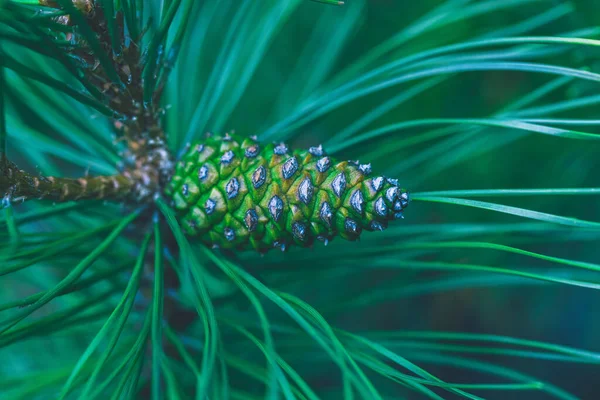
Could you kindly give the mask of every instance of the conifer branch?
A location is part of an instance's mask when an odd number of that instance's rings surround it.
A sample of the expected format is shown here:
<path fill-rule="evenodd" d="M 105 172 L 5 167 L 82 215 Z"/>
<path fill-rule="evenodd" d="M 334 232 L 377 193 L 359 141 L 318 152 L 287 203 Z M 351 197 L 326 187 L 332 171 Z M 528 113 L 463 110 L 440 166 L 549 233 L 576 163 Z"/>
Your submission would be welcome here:
<path fill-rule="evenodd" d="M 27 10 L 14 5 L 8 7 L 15 19 L 20 33 L 26 33 L 28 37 L 39 37 L 39 43 L 48 43 L 47 48 L 31 47 L 35 51 L 45 54 L 55 52 L 56 59 L 76 60 L 75 66 L 65 61 L 64 66 L 81 81 L 91 95 L 99 100 L 98 107 L 107 109 L 114 129 L 127 145 L 127 149 L 122 155 L 123 160 L 122 173 L 113 176 L 85 177 L 76 178 L 40 177 L 29 174 L 7 160 L 1 163 L 0 194 L 13 200 L 21 199 L 42 198 L 63 201 L 94 198 L 112 200 L 131 199 L 138 203 L 151 200 L 166 184 L 172 172 L 171 155 L 165 144 L 165 134 L 160 122 L 160 110 L 158 106 L 162 90 L 155 90 L 150 101 L 144 101 L 144 72 L 145 64 L 139 44 L 142 37 L 129 37 L 136 29 L 128 29 L 122 10 L 114 10 L 92 0 L 39 0 L 39 5 L 63 11 L 64 15 L 52 16 L 54 26 L 78 27 L 64 31 L 60 29 L 43 30 L 38 28 L 38 21 L 33 21 Z M 61 84 L 41 71 L 29 71 L 26 66 L 14 68 L 17 73 L 31 72 L 27 76 L 51 86 Z M 76 99 L 88 99 L 88 96 L 74 90 Z M 54 34 L 59 34 L 66 40 L 58 41 Z M 76 45 L 63 46 L 64 42 Z M 71 89 L 65 83 L 64 88 Z"/>
<path fill-rule="evenodd" d="M 105 176 L 74 178 L 66 178 L 35 176 L 21 170 L 14 164 L 5 159 L 0 168 L 0 194 L 9 201 L 14 202 L 24 201 L 30 199 L 45 199 L 57 202 L 91 199 L 124 199 L 134 193 L 135 182 L 133 178 L 124 174 Z"/>

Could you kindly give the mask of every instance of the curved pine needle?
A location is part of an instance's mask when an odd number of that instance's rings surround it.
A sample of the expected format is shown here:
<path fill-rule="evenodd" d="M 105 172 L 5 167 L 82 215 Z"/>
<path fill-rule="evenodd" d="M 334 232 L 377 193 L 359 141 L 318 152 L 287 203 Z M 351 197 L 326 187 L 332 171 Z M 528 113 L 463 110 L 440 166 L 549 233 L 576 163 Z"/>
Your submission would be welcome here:
<path fill-rule="evenodd" d="M 225 272 L 239 288 L 249 300 L 256 312 L 261 322 L 265 345 L 261 350 L 264 353 L 268 363 L 268 369 L 271 383 L 277 382 L 281 388 L 286 398 L 293 398 L 291 391 L 290 385 L 280 368 L 279 358 L 275 350 L 273 339 L 269 322 L 264 309 L 255 295 L 233 270 L 229 267 L 229 263 L 221 261 L 218 257 L 211 257 L 216 264 Z M 269 392 L 264 395 L 267 397 L 273 397 L 278 395 L 278 386 L 271 384 L 268 387 Z"/>
<path fill-rule="evenodd" d="M 158 74 L 157 67 L 160 61 L 159 54 L 159 48 L 164 45 L 164 41 L 168 31 L 179 8 L 182 0 L 173 0 L 170 4 L 168 11 L 162 20 L 158 31 L 153 37 L 148 47 L 146 59 L 146 64 L 143 72 L 144 88 L 143 86 L 144 102 L 147 104 L 151 104 L 155 90 L 156 78 Z"/>
<path fill-rule="evenodd" d="M 356 379 L 361 381 L 357 388 L 361 393 L 368 394 L 367 398 L 381 398 L 381 396 L 369 380 L 350 357 L 345 349 L 331 336 L 330 337 L 333 341 L 333 348 L 330 347 L 322 336 L 311 325 L 308 321 L 304 318 L 282 297 L 239 268 L 232 265 L 231 267 L 249 284 L 277 305 L 301 326 L 305 332 L 311 336 L 329 355 L 333 359 L 339 362 L 344 374 L 356 375 Z M 326 322 L 322 327 L 323 329 L 330 330 Z M 324 321 L 322 317 L 317 319 L 322 325 Z M 345 362 L 350 363 L 350 367 L 346 367 Z M 353 371 L 345 372 L 346 368 Z M 285 296 L 289 299 L 293 298 L 288 295 Z"/>
<path fill-rule="evenodd" d="M 401 260 L 395 261 L 387 260 L 373 261 L 369 268 L 377 269 L 382 268 L 386 269 L 391 268 L 422 270 L 449 271 L 469 271 L 493 273 L 504 275 L 510 275 L 547 282 L 555 283 L 596 290 L 600 289 L 600 284 L 595 282 L 587 282 L 587 281 L 563 278 L 549 274 L 534 273 L 517 269 L 513 269 L 483 265 L 460 263 L 438 262 L 434 262 L 410 260 Z"/>
<path fill-rule="evenodd" d="M 489 189 L 467 190 L 432 191 L 430 192 L 418 192 L 413 194 L 416 196 L 454 197 L 484 197 L 507 196 L 542 196 L 583 195 L 600 195 L 600 188 L 545 188 L 543 189 Z"/>
<path fill-rule="evenodd" d="M 120 87 L 123 85 L 113 64 L 109 58 L 108 54 L 103 50 L 97 36 L 90 27 L 83 14 L 76 8 L 71 0 L 56 0 L 64 10 L 68 12 L 69 15 L 79 28 L 82 35 L 93 51 L 98 58 L 107 75 L 112 81 L 115 84 Z"/>
<path fill-rule="evenodd" d="M 60 296 L 64 295 L 85 289 L 87 289 L 95 284 L 105 281 L 106 279 L 123 271 L 131 265 L 128 263 L 124 263 L 114 268 L 110 268 L 83 279 L 57 295 Z M 24 307 L 32 304 L 39 300 L 47 291 L 43 291 L 20 299 L 5 303 L 0 305 L 0 312 L 11 308 Z"/>
<path fill-rule="evenodd" d="M 470 342 L 468 341 L 476 342 L 493 343 L 501 345 L 511 345 L 528 348 L 547 351 L 597 363 L 600 362 L 600 353 L 585 350 L 572 347 L 539 341 L 523 339 L 514 337 L 490 334 L 485 334 L 462 332 L 424 331 L 415 331 L 403 330 L 405 331 L 387 332 L 375 332 L 365 333 L 366 336 L 378 339 L 391 338 L 430 340 L 436 341 L 441 340 L 447 341 Z"/>
<path fill-rule="evenodd" d="M 413 242 L 400 245 L 401 248 L 415 248 L 438 249 L 454 249 L 458 248 L 481 249 L 485 249 L 501 251 L 535 258 L 551 262 L 589 270 L 593 271 L 600 272 L 600 265 L 592 263 L 585 262 L 550 256 L 529 251 L 509 246 L 499 244 L 483 242 L 469 242 L 449 241 L 447 242 Z"/>
<path fill-rule="evenodd" d="M 75 266 L 59 283 L 49 290 L 39 299 L 27 308 L 0 323 L 4 326 L 0 330 L 0 339 L 4 337 L 11 328 L 31 314 L 49 302 L 70 286 L 75 283 L 92 264 L 99 258 L 130 224 L 138 217 L 140 212 L 138 211 L 133 213 L 122 219 L 115 229 L 105 238 L 101 244 L 97 247 Z"/>
<path fill-rule="evenodd" d="M 433 202 L 457 205 L 470 207 L 493 211 L 522 217 L 542 221 L 569 226 L 587 228 L 600 229 L 600 223 L 596 222 L 583 220 L 575 218 L 559 216 L 551 214 L 510 206 L 487 202 L 447 197 L 425 196 L 416 195 L 411 198 L 416 201 Z"/>
<path fill-rule="evenodd" d="M 74 388 L 73 387 L 76 380 L 86 364 L 91 358 L 93 354 L 100 346 L 105 338 L 110 334 L 109 343 L 107 347 L 96 362 L 94 369 L 83 390 L 82 398 L 86 398 L 94 384 L 102 367 L 103 367 L 115 347 L 126 322 L 131 312 L 139 285 L 145 258 L 151 235 L 146 235 L 146 237 L 142 242 L 138 259 L 133 269 L 131 277 L 125 290 L 122 295 L 120 300 L 109 317 L 98 332 L 79 359 L 62 389 L 60 393 L 60 399 L 64 399 Z"/>
<path fill-rule="evenodd" d="M 341 143 L 332 145 L 329 150 L 333 152 L 338 152 L 355 145 L 383 136 L 388 133 L 410 128 L 433 125 L 478 125 L 520 130 L 528 132 L 572 139 L 591 140 L 600 140 L 600 134 L 595 134 L 571 130 L 556 128 L 548 126 L 526 122 L 521 120 L 487 119 L 426 119 L 420 120 L 408 121 L 394 124 L 373 130 L 346 140 Z M 412 138 L 405 139 L 402 143 L 403 147 L 434 139 L 447 134 L 452 133 L 452 131 L 433 131 L 433 134 L 425 135 L 419 135 Z M 397 143 L 394 148 L 397 150 L 401 148 Z"/>
<path fill-rule="evenodd" d="M 465 370 L 480 373 L 486 373 L 495 376 L 517 380 L 518 381 L 529 382 L 533 381 L 542 383 L 541 390 L 555 398 L 566 400 L 578 400 L 577 397 L 547 382 L 543 382 L 523 373 L 513 370 L 515 369 L 508 368 L 494 364 L 456 356 L 443 355 L 438 352 L 432 353 L 416 350 L 409 353 L 412 358 L 436 365 L 446 365 L 458 367 Z"/>
<path fill-rule="evenodd" d="M 191 275 L 196 285 L 195 292 L 193 298 L 195 307 L 204 321 L 205 345 L 204 353 L 201 370 L 202 374 L 197 389 L 197 393 L 199 393 L 201 398 L 205 396 L 207 392 L 214 373 L 214 366 L 216 362 L 219 339 L 219 333 L 213 304 L 206 287 L 206 277 L 201 274 L 202 268 L 193 252 L 187 239 L 184 235 L 173 212 L 163 199 L 159 198 L 156 201 L 158 208 L 164 216 L 188 264 L 185 266 L 187 274 Z"/>
<path fill-rule="evenodd" d="M 151 334 L 152 354 L 152 375 L 151 379 L 152 385 L 151 392 L 153 400 L 158 400 L 162 398 L 161 385 L 161 374 L 160 374 L 163 356 L 163 348 L 162 333 L 164 300 L 163 296 L 164 290 L 164 270 L 162 240 L 158 215 L 155 215 L 154 228 L 154 285 L 152 297 L 153 306 Z"/>
<path fill-rule="evenodd" d="M 73 88 L 67 84 L 30 68 L 23 64 L 9 57 L 5 57 L 3 64 L 6 68 L 10 69 L 21 75 L 42 83 L 50 87 L 62 92 L 76 100 L 93 108 L 105 115 L 110 116 L 114 116 L 114 111 L 99 101 Z"/>

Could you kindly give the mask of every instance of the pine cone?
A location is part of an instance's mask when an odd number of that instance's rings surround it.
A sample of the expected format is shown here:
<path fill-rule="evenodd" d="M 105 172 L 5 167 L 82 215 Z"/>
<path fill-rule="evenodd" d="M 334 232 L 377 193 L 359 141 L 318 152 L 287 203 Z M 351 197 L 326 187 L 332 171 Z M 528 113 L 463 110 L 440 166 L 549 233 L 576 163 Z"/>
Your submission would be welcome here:
<path fill-rule="evenodd" d="M 347 240 L 357 240 L 363 229 L 372 231 L 383 230 L 389 220 L 402 218 L 409 201 L 409 194 L 398 186 L 397 180 L 381 177 L 370 177 L 371 166 L 349 161 L 337 161 L 325 155 L 321 145 L 307 150 L 289 150 L 285 144 L 259 144 L 255 138 L 226 136 L 211 136 L 191 146 L 178 164 L 174 175 L 166 191 L 179 215 L 184 229 L 188 234 L 198 236 L 207 244 L 238 250 L 253 248 L 262 252 L 274 247 L 284 248 L 294 243 L 304 247 L 310 246 L 316 238 L 326 243 L 338 235 Z"/>

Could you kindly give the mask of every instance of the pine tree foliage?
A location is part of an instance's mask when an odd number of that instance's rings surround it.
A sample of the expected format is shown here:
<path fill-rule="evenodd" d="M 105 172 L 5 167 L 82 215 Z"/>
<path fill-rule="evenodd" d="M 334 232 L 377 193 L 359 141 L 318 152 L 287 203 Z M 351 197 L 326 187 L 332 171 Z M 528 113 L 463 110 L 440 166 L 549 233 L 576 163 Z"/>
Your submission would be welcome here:
<path fill-rule="evenodd" d="M 0 0 L 0 399 L 191 399 L 593 398 L 600 354 L 597 241 L 600 239 L 597 5 L 592 0 L 426 0 L 424 1 Z M 327 247 L 311 244 L 339 237 L 356 240 L 360 229 L 386 231 L 360 234 L 360 241 L 333 240 Z M 212 191 L 224 204 L 215 204 L 215 217 L 206 214 Z M 322 204 L 331 204 L 331 227 Z M 288 250 L 260 254 L 274 246 Z M 222 164 L 232 153 L 237 162 Z"/>

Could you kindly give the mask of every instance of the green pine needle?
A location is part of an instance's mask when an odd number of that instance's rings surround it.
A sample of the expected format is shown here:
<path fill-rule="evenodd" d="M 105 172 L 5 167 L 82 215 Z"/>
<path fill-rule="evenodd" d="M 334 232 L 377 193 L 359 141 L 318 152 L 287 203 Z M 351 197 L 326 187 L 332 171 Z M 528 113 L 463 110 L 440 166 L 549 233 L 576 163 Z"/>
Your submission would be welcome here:
<path fill-rule="evenodd" d="M 163 397 L 161 389 L 161 375 L 160 373 L 163 360 L 162 327 L 163 323 L 164 269 L 162 254 L 162 243 L 160 227 L 158 221 L 154 221 L 154 245 L 155 249 L 154 282 L 154 288 L 152 297 L 153 305 L 152 326 L 151 330 L 152 350 L 152 394 L 153 400 L 157 400 Z"/>

